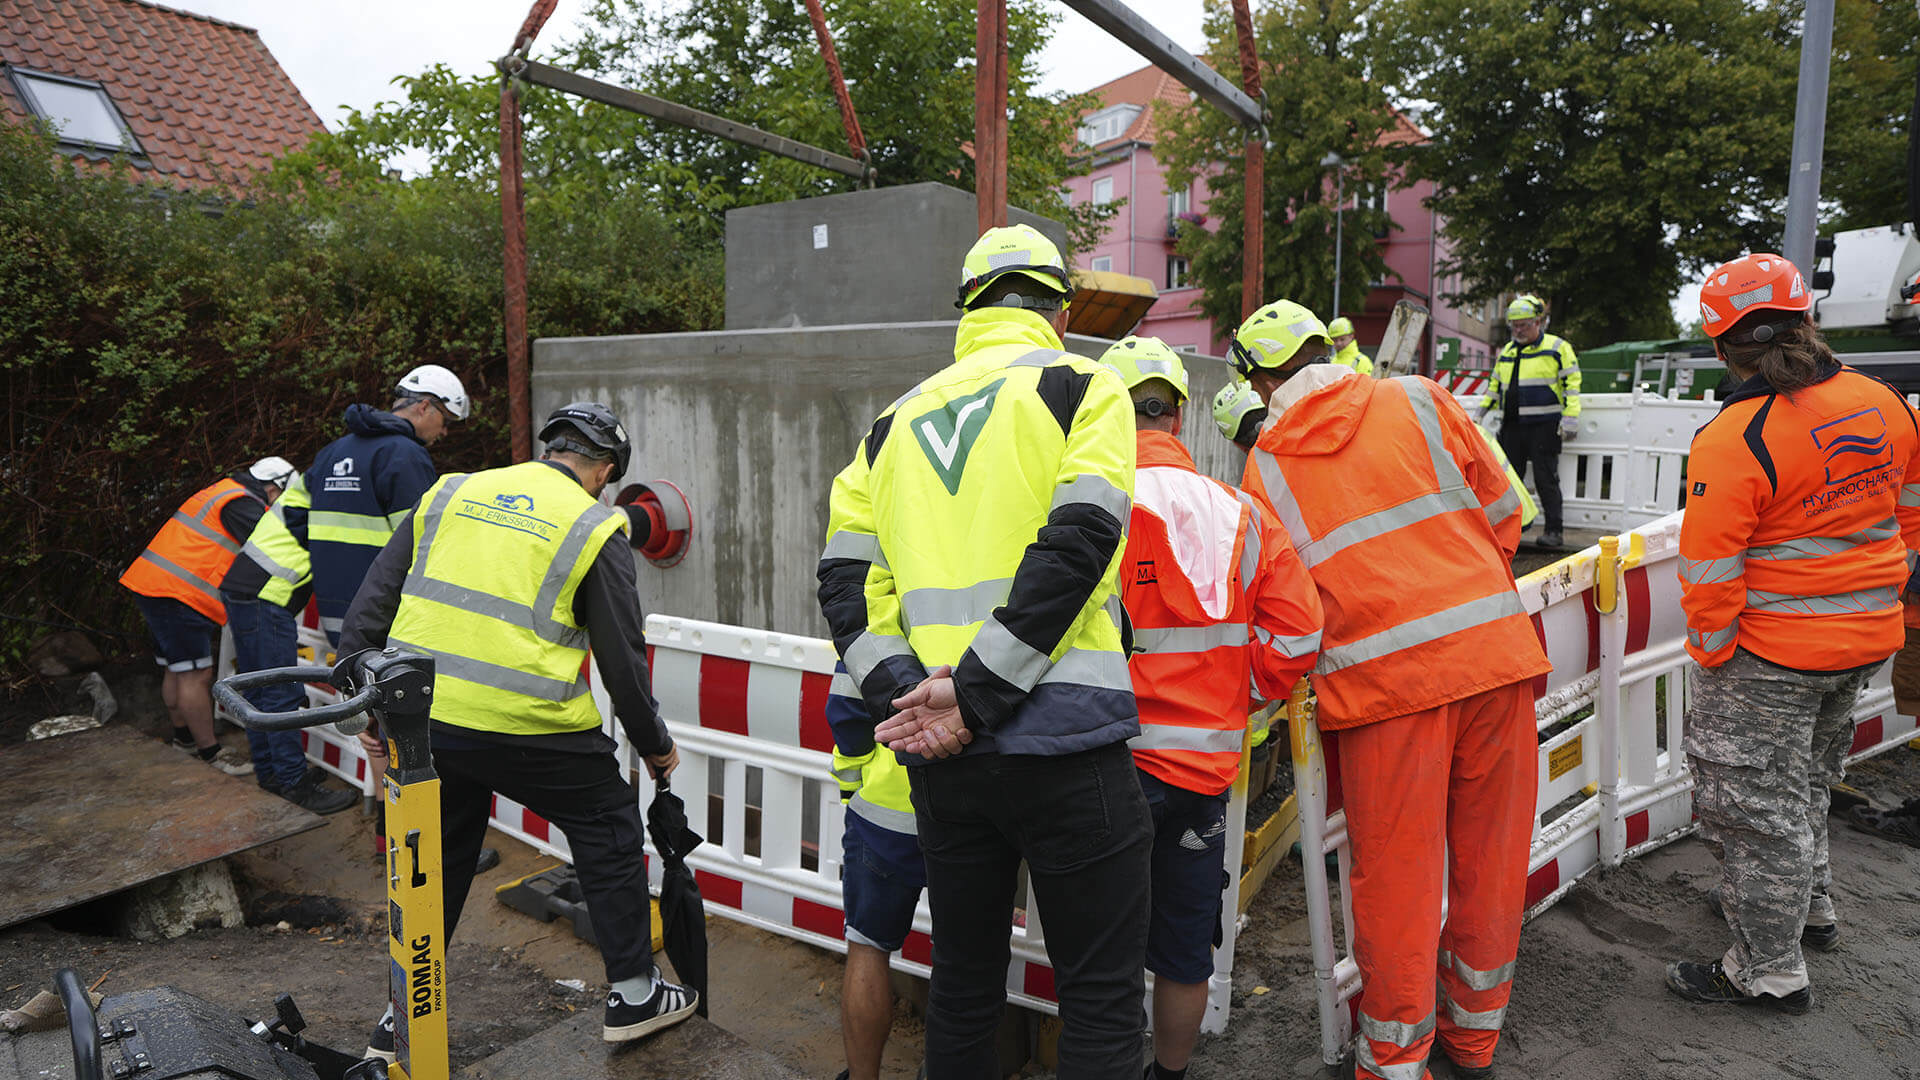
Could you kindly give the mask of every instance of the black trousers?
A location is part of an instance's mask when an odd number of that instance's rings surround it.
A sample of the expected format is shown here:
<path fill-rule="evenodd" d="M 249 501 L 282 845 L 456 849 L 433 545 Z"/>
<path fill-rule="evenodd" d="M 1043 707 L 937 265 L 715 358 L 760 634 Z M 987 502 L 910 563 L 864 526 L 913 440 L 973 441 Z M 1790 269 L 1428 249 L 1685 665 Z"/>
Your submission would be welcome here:
<path fill-rule="evenodd" d="M 481 749 L 434 749 L 434 765 L 441 778 L 444 894 L 447 941 L 451 940 L 474 875 L 476 859 L 484 841 L 494 792 L 519 803 L 565 831 L 610 983 L 652 971 L 649 893 L 643 857 L 643 824 L 635 792 L 622 775 L 613 755 L 500 746 Z"/>
<path fill-rule="evenodd" d="M 1562 527 L 1562 496 L 1558 472 L 1558 462 L 1561 451 L 1560 419 L 1556 415 L 1545 422 L 1524 421 L 1503 424 L 1498 439 L 1514 468 L 1524 481 L 1530 463 L 1546 532 L 1560 532 Z"/>
<path fill-rule="evenodd" d="M 1063 1023 L 1057 1076 L 1062 1080 L 1112 1080 L 1139 1076 L 1143 1068 L 1144 964 L 1148 924 L 1152 820 L 1125 742 L 1062 756 L 985 754 L 908 767 L 911 791 L 926 866 L 933 925 L 932 972 L 925 1041 L 929 1080 L 987 1080 L 998 1077 L 994 1036 L 1005 1002 L 1017 870 L 1024 858 L 1036 893 Z"/>

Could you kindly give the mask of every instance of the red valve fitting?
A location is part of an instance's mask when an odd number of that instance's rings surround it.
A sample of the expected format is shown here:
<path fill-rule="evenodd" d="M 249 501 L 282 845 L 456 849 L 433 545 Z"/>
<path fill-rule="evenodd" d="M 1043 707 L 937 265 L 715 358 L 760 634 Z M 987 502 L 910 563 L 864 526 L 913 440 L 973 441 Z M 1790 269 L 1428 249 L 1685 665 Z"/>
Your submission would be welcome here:
<path fill-rule="evenodd" d="M 616 506 L 627 507 L 645 516 L 650 526 L 647 536 L 635 546 L 650 563 L 661 568 L 673 567 L 683 560 L 689 546 L 692 522 L 690 502 L 678 486 L 667 480 L 652 480 L 627 485 L 615 500 Z"/>

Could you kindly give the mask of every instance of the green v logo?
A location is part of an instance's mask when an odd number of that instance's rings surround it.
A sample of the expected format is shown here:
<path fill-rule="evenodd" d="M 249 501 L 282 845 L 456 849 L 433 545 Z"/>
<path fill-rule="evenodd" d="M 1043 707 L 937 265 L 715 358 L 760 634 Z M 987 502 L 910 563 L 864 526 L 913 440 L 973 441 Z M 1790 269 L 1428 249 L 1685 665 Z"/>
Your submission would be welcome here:
<path fill-rule="evenodd" d="M 1000 378 L 978 392 L 951 401 L 942 407 L 917 418 L 912 423 L 914 435 L 950 494 L 956 494 L 972 445 L 989 417 L 995 397 L 1005 380 Z"/>

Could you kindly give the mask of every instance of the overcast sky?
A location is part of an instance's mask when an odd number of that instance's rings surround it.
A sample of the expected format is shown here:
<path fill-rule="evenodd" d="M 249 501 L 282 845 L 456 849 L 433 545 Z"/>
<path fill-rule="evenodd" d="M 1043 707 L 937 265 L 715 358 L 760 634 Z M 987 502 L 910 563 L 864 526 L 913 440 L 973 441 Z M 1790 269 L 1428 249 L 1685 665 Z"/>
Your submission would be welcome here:
<path fill-rule="evenodd" d="M 328 127 L 337 128 L 347 108 L 364 108 L 397 96 L 390 80 L 444 62 L 464 73 L 479 73 L 508 48 L 531 3 L 527 0 L 165 0 L 172 5 L 255 28 Z M 1040 59 L 1048 90 L 1082 91 L 1140 66 L 1146 62 L 1061 4 L 1056 36 Z M 1191 51 L 1201 46 L 1202 0 L 1133 0 L 1131 7 Z M 561 0 L 538 40 L 550 46 L 571 37 L 588 0 Z M 831 23 L 835 6 L 828 0 L 824 3 Z"/>

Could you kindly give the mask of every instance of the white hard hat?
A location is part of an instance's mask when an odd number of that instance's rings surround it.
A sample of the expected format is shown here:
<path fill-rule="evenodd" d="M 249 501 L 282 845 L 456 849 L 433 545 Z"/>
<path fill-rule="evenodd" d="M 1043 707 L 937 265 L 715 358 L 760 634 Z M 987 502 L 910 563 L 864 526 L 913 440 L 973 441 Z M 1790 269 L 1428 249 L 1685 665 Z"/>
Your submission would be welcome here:
<path fill-rule="evenodd" d="M 468 398 L 463 383 L 450 369 L 439 365 L 425 364 L 413 369 L 398 382 L 398 389 L 403 392 L 431 394 L 440 399 L 455 418 L 462 420 L 467 419 L 469 408 Z"/>
<path fill-rule="evenodd" d="M 249 468 L 249 474 L 258 481 L 285 489 L 296 471 L 295 467 L 285 459 L 277 456 L 269 456 L 259 460 Z"/>

